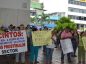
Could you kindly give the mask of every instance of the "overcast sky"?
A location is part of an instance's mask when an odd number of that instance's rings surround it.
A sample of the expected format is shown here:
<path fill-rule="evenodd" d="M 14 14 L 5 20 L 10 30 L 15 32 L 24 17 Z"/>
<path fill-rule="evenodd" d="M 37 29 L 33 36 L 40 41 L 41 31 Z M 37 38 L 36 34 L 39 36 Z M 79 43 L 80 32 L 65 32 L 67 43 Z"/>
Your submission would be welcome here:
<path fill-rule="evenodd" d="M 64 4 L 63 0 L 62 0 L 41 0 L 39 1 L 44 3 L 44 9 L 47 10 L 48 13 L 57 12 L 63 12 L 63 9 L 65 9 L 65 5 L 61 5 L 60 7 L 61 2 L 62 3 Z M 59 3 L 57 2 L 59 1 Z M 66 0 L 64 0 L 64 1 L 65 1 Z"/>
<path fill-rule="evenodd" d="M 41 0 L 39 1 L 44 3 L 44 9 L 48 11 L 46 12 L 52 13 L 53 12 L 57 12 L 57 3 L 58 5 L 57 0 Z"/>

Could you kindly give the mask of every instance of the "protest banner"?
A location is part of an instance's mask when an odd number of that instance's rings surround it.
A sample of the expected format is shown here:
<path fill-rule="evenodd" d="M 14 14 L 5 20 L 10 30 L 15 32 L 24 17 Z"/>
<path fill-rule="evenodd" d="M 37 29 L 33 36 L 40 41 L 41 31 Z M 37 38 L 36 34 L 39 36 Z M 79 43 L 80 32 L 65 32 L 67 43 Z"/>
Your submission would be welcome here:
<path fill-rule="evenodd" d="M 32 34 L 33 46 L 40 46 L 52 44 L 51 35 L 51 31 L 36 31 L 32 32 Z"/>
<path fill-rule="evenodd" d="M 86 37 L 82 37 L 82 39 L 85 51 L 86 51 Z"/>
<path fill-rule="evenodd" d="M 23 31 L 14 31 L 8 32 L 0 33 L 0 55 L 12 54 L 17 53 L 23 52 L 27 51 L 27 39 L 25 30 L 21 30 Z"/>
<path fill-rule="evenodd" d="M 73 50 L 71 39 L 63 39 L 65 40 L 60 40 L 63 53 L 64 54 L 66 54 L 74 51 Z"/>

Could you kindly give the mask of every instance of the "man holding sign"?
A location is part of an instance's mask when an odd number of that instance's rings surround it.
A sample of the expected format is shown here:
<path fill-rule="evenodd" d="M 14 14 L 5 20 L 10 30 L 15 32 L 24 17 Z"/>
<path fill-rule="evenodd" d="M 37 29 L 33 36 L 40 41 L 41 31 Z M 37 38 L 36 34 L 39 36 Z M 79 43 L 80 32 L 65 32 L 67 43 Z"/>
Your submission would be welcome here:
<path fill-rule="evenodd" d="M 25 42 L 26 47 L 21 49 L 26 51 L 23 51 L 16 54 L 16 62 L 19 63 L 19 53 L 21 56 L 20 55 L 21 59 L 21 63 L 24 64 L 25 64 L 25 53 L 27 50 L 27 38 L 26 40 L 26 44 Z M 19 26 L 20 28 L 19 32 L 20 31 L 25 31 L 24 34 L 25 32 L 24 36 L 26 37 L 26 33 L 25 28 L 23 24 L 22 24 Z M 22 43 L 22 42 L 21 41 L 21 43 Z"/>

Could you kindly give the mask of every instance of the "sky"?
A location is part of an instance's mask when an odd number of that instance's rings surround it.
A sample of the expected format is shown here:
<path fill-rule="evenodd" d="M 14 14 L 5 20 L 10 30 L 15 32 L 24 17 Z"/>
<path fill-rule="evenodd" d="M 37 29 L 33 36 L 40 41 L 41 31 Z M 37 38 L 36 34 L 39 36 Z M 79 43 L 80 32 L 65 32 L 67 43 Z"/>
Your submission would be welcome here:
<path fill-rule="evenodd" d="M 49 13 L 56 12 L 57 10 L 57 6 L 56 8 L 57 4 L 57 0 L 41 0 L 39 1 L 44 3 L 44 9 L 48 11 L 46 12 Z"/>
<path fill-rule="evenodd" d="M 66 5 L 67 1 L 66 0 L 62 1 L 64 0 L 41 0 L 39 1 L 44 3 L 44 9 L 48 11 L 45 12 L 47 13 L 60 12 L 64 12 L 65 9 L 66 11 L 67 3 Z"/>

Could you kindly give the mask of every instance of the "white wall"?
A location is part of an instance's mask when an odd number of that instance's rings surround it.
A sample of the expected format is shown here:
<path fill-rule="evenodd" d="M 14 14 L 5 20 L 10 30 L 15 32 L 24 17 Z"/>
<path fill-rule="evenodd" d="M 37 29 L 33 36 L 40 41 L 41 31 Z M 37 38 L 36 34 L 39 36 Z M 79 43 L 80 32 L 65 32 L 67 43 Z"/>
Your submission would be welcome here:
<path fill-rule="evenodd" d="M 13 24 L 16 25 L 24 24 L 25 25 L 29 24 L 30 19 L 29 16 L 29 11 L 27 10 L 23 10 L 15 9 L 1 8 L 0 9 L 0 25 L 3 25 L 1 24 L 5 25 L 4 24 L 7 25 Z"/>
<path fill-rule="evenodd" d="M 17 25 L 22 24 L 26 25 L 29 24 L 30 20 L 30 0 L 0 0 L 0 25 L 5 24 L 3 25 L 8 25 L 12 24 Z M 27 3 L 27 8 L 23 8 L 23 3 Z"/>
<path fill-rule="evenodd" d="M 0 8 L 7 8 L 20 9 L 24 9 L 23 6 L 24 3 L 27 3 L 27 8 L 29 11 L 30 0 L 0 0 Z"/>
<path fill-rule="evenodd" d="M 68 15 L 80 16 L 82 16 L 86 17 L 86 14 L 84 13 L 80 13 L 72 12 L 68 12 Z"/>
<path fill-rule="evenodd" d="M 76 20 L 72 19 L 72 21 L 73 21 L 77 24 L 86 24 L 86 21 L 80 20 Z"/>
<path fill-rule="evenodd" d="M 68 7 L 71 7 L 81 9 L 86 9 L 86 6 L 82 6 L 78 5 L 68 4 Z"/>

